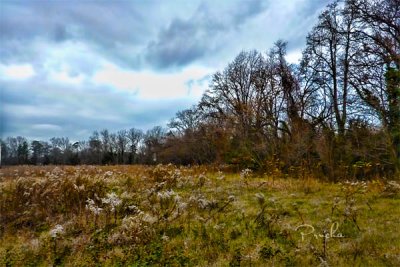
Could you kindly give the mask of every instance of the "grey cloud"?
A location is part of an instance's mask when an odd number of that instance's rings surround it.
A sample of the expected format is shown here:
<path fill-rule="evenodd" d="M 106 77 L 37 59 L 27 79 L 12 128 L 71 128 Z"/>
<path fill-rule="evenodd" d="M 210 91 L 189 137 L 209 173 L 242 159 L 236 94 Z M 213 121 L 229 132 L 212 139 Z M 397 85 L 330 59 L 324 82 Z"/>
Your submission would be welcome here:
<path fill-rule="evenodd" d="M 186 20 L 176 19 L 172 21 L 168 28 L 161 30 L 157 40 L 150 43 L 147 48 L 147 60 L 153 65 L 159 68 L 165 68 L 185 65 L 201 57 L 212 49 L 212 40 L 210 40 L 210 34 L 213 33 L 218 34 L 218 30 L 222 26 L 211 21 L 198 20 L 197 22 L 193 17 L 192 19 Z"/>
<path fill-rule="evenodd" d="M 293 23 L 294 27 L 285 33 L 291 36 L 288 45 L 288 49 L 293 50 L 300 49 L 304 47 L 306 34 L 311 30 L 315 23 L 315 20 L 322 11 L 328 4 L 332 2 L 332 0 L 321 0 L 317 1 L 308 1 L 297 9 L 296 15 L 293 19 Z"/>
<path fill-rule="evenodd" d="M 2 3 L 3 7 L 3 14 L 1 18 L 2 25 L 2 35 L 8 39 L 18 39 L 27 40 L 37 37 L 52 39 L 62 41 L 66 39 L 74 39 L 84 38 L 91 39 L 97 43 L 104 43 L 109 46 L 118 41 L 122 42 L 129 41 L 137 41 L 142 37 L 134 32 L 147 25 L 142 24 L 144 17 L 137 9 L 144 7 L 121 0 L 117 5 L 107 1 L 73 1 L 37 1 L 13 2 L 8 2 Z"/>
<path fill-rule="evenodd" d="M 158 41 L 150 43 L 148 47 L 148 54 L 147 58 L 151 63 L 160 68 L 175 66 L 185 65 L 204 55 L 211 48 L 206 45 L 206 41 L 200 41 L 199 38 L 207 38 L 206 34 L 197 30 L 194 24 L 184 22 L 176 19 L 171 25 L 170 28 L 160 34 Z"/>
<path fill-rule="evenodd" d="M 0 18 L 1 41 L 0 52 L 2 62 L 28 62 L 44 60 L 40 57 L 43 52 L 38 49 L 32 49 L 32 43 L 51 43 L 55 44 L 69 40 L 82 42 L 91 46 L 93 50 L 97 50 L 101 55 L 113 61 L 115 60 L 135 68 L 139 63 L 137 58 L 128 54 L 122 55 L 128 49 L 136 49 L 146 43 L 148 37 L 143 32 L 151 33 L 151 25 L 146 20 L 145 13 L 151 6 L 141 1 L 129 2 L 120 0 L 117 4 L 107 1 L 6 1 L 2 4 L 2 14 Z M 26 48 L 28 43 L 30 47 Z"/>
<path fill-rule="evenodd" d="M 316 11 L 318 13 L 322 12 L 322 11 L 328 4 L 333 2 L 333 0 L 320 0 L 316 1 L 307 1 L 304 6 L 300 9 L 299 13 L 303 16 L 306 17 L 310 16 L 315 15 Z"/>
<path fill-rule="evenodd" d="M 271 7 L 275 0 L 218 1 L 212 0 L 194 0 L 189 3 L 181 0 L 166 3 L 159 1 L 82 1 L 78 0 L 62 1 L 6 1 L 2 1 L 2 14 L 0 18 L 1 36 L 0 61 L 9 64 L 17 62 L 29 62 L 39 66 L 44 59 L 46 46 L 71 41 L 81 42 L 87 45 L 101 57 L 125 68 L 137 69 L 150 68 L 159 69 L 180 68 L 193 62 L 213 57 L 217 60 L 226 60 L 226 49 L 230 49 L 229 58 L 234 58 L 234 53 L 248 47 L 240 47 L 245 40 L 241 40 L 246 32 L 253 32 L 257 39 L 253 43 L 262 43 L 263 47 L 255 46 L 249 49 L 265 49 L 276 40 L 269 41 L 268 30 L 261 19 L 258 27 L 246 28 L 248 22 L 257 18 Z M 289 46 L 295 46 L 304 36 L 303 31 L 312 21 L 308 22 L 307 16 L 330 1 L 326 0 L 293 1 L 293 5 L 298 5 L 298 11 L 289 20 L 297 19 L 293 25 L 292 41 Z M 81 71 L 87 71 L 92 68 L 83 67 Z M 272 10 L 277 14 L 284 10 Z M 277 27 L 280 25 L 267 25 L 267 27 Z M 280 38 L 287 39 L 284 32 Z"/>
<path fill-rule="evenodd" d="M 159 34 L 156 40 L 149 43 L 147 50 L 147 60 L 153 65 L 161 69 L 173 67 L 182 67 L 208 54 L 213 54 L 223 47 L 224 37 L 225 33 L 236 29 L 248 20 L 262 12 L 266 7 L 261 0 L 254 0 L 250 1 L 234 1 L 230 3 L 233 5 L 217 7 L 219 2 L 202 2 L 192 16 L 186 19 L 175 19 L 165 28 L 160 30 Z"/>
<path fill-rule="evenodd" d="M 71 36 L 67 29 L 65 25 L 56 25 L 54 30 L 54 34 L 53 36 L 55 41 L 58 42 L 62 42 L 71 38 Z"/>
<path fill-rule="evenodd" d="M 263 11 L 268 7 L 268 2 L 266 1 L 259 0 L 256 0 L 252 1 L 244 1 L 236 3 L 237 8 L 236 11 L 233 16 L 234 17 L 235 25 L 239 25 L 243 23 L 249 18 L 253 17 L 259 14 Z"/>

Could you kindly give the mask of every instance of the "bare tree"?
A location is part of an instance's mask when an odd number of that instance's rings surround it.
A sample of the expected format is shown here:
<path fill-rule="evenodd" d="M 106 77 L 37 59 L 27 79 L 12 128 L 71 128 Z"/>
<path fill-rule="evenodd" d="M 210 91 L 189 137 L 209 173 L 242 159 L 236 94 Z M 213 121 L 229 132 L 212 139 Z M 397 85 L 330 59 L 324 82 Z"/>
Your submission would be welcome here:
<path fill-rule="evenodd" d="M 262 66 L 263 60 L 262 55 L 255 50 L 250 52 L 241 52 L 227 67 L 224 71 L 215 73 L 213 77 L 211 86 L 207 92 L 203 96 L 200 106 L 203 108 L 207 108 L 215 115 L 228 120 L 235 125 L 239 135 L 247 138 L 254 122 L 253 105 L 255 104 L 256 92 L 254 85 L 255 75 L 258 75 L 259 71 Z"/>
<path fill-rule="evenodd" d="M 323 112 L 328 112 L 328 116 L 333 115 L 332 122 L 336 125 L 336 129 L 341 137 L 343 138 L 348 120 L 348 113 L 353 103 L 351 102 L 352 92 L 349 75 L 353 57 L 356 53 L 357 47 L 355 47 L 356 40 L 352 34 L 355 18 L 354 12 L 344 12 L 338 2 L 334 2 L 320 15 L 318 23 L 307 37 L 307 46 L 304 53 L 303 66 L 311 69 L 307 72 L 313 76 L 312 81 L 316 83 L 320 89 L 321 103 L 327 106 L 323 108 Z"/>
<path fill-rule="evenodd" d="M 127 133 L 127 137 L 130 143 L 130 157 L 129 161 L 130 163 L 134 163 L 137 162 L 137 158 L 136 158 L 139 145 L 139 144 L 143 137 L 143 132 L 140 130 L 135 128 L 131 128 Z"/>
<path fill-rule="evenodd" d="M 150 163 L 148 164 L 159 162 L 158 158 L 159 154 L 162 150 L 162 146 L 164 142 L 165 136 L 166 134 L 164 129 L 160 126 L 156 126 L 149 130 L 148 130 L 144 136 L 144 141 L 143 139 L 144 145 L 144 159 L 145 163 Z"/>
<path fill-rule="evenodd" d="M 124 164 L 125 162 L 125 153 L 128 141 L 127 136 L 127 131 L 125 130 L 121 130 L 117 132 L 118 156 L 118 163 L 120 164 Z"/>
<path fill-rule="evenodd" d="M 200 112 L 196 106 L 191 107 L 191 108 L 177 112 L 175 118 L 171 119 L 172 120 L 168 123 L 168 127 L 174 130 L 176 130 L 179 136 L 182 136 L 189 133 L 189 134 L 194 132 L 198 127 L 200 122 L 201 122 L 201 116 L 202 116 Z"/>
<path fill-rule="evenodd" d="M 392 160 L 398 171 L 400 171 L 400 0 L 349 0 L 347 2 L 349 10 L 354 10 L 359 23 L 361 26 L 357 34 L 362 37 L 360 51 L 356 59 L 357 68 L 351 74 L 351 83 L 355 88 L 359 96 L 364 102 L 378 117 L 388 135 L 389 144 L 391 148 L 391 154 Z"/>
<path fill-rule="evenodd" d="M 88 146 L 89 144 L 90 162 L 93 164 L 101 164 L 101 145 L 102 147 L 101 141 L 99 137 L 99 133 L 96 131 L 94 131 L 92 135 L 89 137 Z"/>

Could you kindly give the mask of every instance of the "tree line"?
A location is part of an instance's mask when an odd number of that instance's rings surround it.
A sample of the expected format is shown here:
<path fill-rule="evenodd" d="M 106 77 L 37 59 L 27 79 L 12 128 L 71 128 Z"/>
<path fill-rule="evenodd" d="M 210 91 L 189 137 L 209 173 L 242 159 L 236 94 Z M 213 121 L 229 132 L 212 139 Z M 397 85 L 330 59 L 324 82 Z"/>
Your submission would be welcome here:
<path fill-rule="evenodd" d="M 158 126 L 146 132 L 134 128 L 113 133 L 106 131 L 96 132 L 86 141 L 71 144 L 67 138 L 52 138 L 50 142 L 36 141 L 29 142 L 22 137 L 8 138 L 2 141 L 2 158 L 4 164 L 110 164 L 155 163 L 200 164 L 225 163 L 238 168 L 250 168 L 298 176 L 311 175 L 337 180 L 348 177 L 391 176 L 400 172 L 400 0 L 342 0 L 328 5 L 307 37 L 307 41 L 299 64 L 289 64 L 286 60 L 287 43 L 279 39 L 268 52 L 243 51 L 221 71 L 214 74 L 207 90 L 198 104 L 186 110 L 179 111 L 166 128 Z"/>

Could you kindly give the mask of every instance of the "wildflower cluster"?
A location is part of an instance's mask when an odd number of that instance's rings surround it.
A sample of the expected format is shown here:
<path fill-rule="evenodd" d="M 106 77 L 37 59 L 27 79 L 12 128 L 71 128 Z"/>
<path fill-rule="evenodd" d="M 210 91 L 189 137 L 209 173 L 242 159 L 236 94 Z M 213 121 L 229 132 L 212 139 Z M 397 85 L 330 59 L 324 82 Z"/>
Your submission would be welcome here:
<path fill-rule="evenodd" d="M 63 233 L 64 235 L 64 229 L 62 225 L 57 224 L 53 229 L 51 229 L 49 233 L 52 238 L 56 238 L 62 235 Z"/>
<path fill-rule="evenodd" d="M 252 172 L 252 170 L 247 168 L 243 170 L 242 170 L 240 174 L 240 177 L 243 179 L 249 178 L 251 176 Z"/>
<path fill-rule="evenodd" d="M 340 186 L 341 184 L 341 189 L 344 194 L 344 195 L 346 202 L 350 201 L 350 199 L 355 197 L 356 195 L 361 194 L 365 194 L 368 188 L 368 186 L 367 182 L 363 181 L 356 181 L 352 182 L 348 181 L 343 182 L 345 183 L 339 183 Z"/>
<path fill-rule="evenodd" d="M 99 215 L 102 212 L 103 208 L 99 207 L 95 202 L 95 201 L 89 198 L 88 200 L 87 198 L 86 204 L 87 202 L 86 207 L 87 211 L 88 210 L 95 215 Z"/>
<path fill-rule="evenodd" d="M 382 194 L 385 196 L 392 197 L 398 195 L 400 195 L 400 184 L 398 182 L 394 181 L 388 181 L 385 185 L 383 189 Z"/>
<path fill-rule="evenodd" d="M 106 205 L 110 208 L 111 212 L 114 212 L 118 206 L 120 206 L 122 202 L 120 198 L 113 192 L 112 193 L 108 193 L 106 198 L 102 198 L 102 203 Z"/>
<path fill-rule="evenodd" d="M 155 233 L 155 229 L 151 226 L 158 220 L 152 216 L 138 209 L 138 212 L 134 215 L 130 216 L 126 216 L 122 219 L 121 224 L 108 238 L 108 242 L 115 245 L 136 245 L 145 243 L 152 239 Z"/>

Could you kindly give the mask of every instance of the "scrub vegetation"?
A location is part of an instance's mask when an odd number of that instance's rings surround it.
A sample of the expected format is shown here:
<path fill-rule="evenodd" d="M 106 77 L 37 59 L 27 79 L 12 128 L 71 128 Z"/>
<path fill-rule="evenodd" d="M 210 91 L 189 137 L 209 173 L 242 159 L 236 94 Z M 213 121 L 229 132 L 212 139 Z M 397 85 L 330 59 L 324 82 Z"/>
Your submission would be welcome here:
<path fill-rule="evenodd" d="M 235 173 L 227 166 L 203 166 L 179 167 L 172 165 L 151 166 L 48 166 L 36 167 L 30 166 L 8 167 L 1 169 L 0 182 L 0 266 L 244 266 L 400 266 L 400 184 L 396 181 L 373 179 L 366 181 L 343 181 L 339 183 L 326 182 L 312 178 L 293 178 L 277 171 L 273 173 L 256 173 L 248 169 Z"/>

